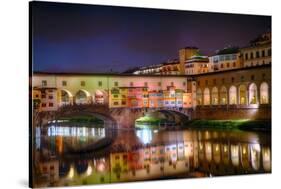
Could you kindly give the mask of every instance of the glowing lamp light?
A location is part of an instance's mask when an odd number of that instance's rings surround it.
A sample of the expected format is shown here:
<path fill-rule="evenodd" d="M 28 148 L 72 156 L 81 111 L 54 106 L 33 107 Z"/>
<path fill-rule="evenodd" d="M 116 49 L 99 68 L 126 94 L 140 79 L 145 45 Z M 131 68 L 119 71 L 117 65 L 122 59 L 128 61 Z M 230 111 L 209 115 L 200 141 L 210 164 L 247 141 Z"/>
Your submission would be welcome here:
<path fill-rule="evenodd" d="M 97 169 L 99 172 L 103 172 L 105 170 L 105 166 L 104 163 L 100 163 L 97 165 Z"/>
<path fill-rule="evenodd" d="M 69 179 L 72 179 L 74 176 L 74 170 L 73 166 L 71 166 L 68 176 Z"/>

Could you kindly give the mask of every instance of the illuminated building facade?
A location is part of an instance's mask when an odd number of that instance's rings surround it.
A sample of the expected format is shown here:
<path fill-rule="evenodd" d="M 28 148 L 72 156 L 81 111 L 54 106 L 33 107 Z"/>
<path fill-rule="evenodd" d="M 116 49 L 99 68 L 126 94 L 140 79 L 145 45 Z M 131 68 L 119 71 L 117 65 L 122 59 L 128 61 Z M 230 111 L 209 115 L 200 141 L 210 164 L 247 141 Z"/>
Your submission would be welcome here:
<path fill-rule="evenodd" d="M 192 56 L 188 59 L 185 62 L 185 74 L 188 75 L 194 75 L 198 74 L 205 73 L 209 72 L 209 60 L 207 56 L 203 56 L 198 53 Z"/>
<path fill-rule="evenodd" d="M 241 68 L 237 70 L 231 70 L 198 75 L 195 77 L 196 83 L 196 102 L 193 102 L 198 106 L 202 106 L 231 105 L 252 106 L 256 106 L 260 104 L 270 104 L 271 100 L 271 66 L 267 65 L 262 66 L 245 68 Z"/>
<path fill-rule="evenodd" d="M 245 67 L 250 67 L 268 64 L 271 64 L 271 39 L 271 32 L 267 32 L 259 36 L 255 39 L 251 41 L 249 46 L 242 48 L 241 49 L 241 57 Z"/>
<path fill-rule="evenodd" d="M 225 48 L 221 50 L 220 50 L 214 55 L 209 57 L 209 72 L 211 72 L 227 70 L 235 69 L 243 67 L 240 57 L 240 55 L 239 48 L 233 47 L 228 47 L 230 48 Z"/>
<path fill-rule="evenodd" d="M 41 103 L 40 107 L 42 111 L 50 111 L 57 110 L 58 107 L 66 105 L 81 104 L 105 104 L 112 108 L 119 108 L 123 107 L 132 108 L 138 108 L 161 107 L 165 105 L 168 107 L 182 107 L 183 101 L 183 97 L 187 90 L 187 80 L 185 76 L 148 76 L 126 75 L 115 75 L 93 74 L 48 74 L 38 73 L 33 75 L 33 90 L 37 92 L 40 87 L 41 97 Z M 158 95 L 153 97 L 153 91 L 157 91 Z M 157 101 L 157 106 L 153 103 Z"/>
<path fill-rule="evenodd" d="M 180 75 L 180 65 L 178 60 L 176 59 L 172 59 L 174 60 L 168 60 L 168 61 L 161 64 L 152 65 L 148 66 L 142 67 L 132 72 L 134 74 L 140 74 L 145 75 L 145 74 L 166 75 Z"/>

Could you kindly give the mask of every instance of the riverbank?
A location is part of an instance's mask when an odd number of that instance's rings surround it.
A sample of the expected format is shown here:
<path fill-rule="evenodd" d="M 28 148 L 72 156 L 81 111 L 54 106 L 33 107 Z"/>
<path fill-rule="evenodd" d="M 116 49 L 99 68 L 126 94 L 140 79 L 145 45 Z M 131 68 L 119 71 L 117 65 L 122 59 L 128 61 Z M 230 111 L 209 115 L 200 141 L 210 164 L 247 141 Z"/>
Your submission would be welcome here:
<path fill-rule="evenodd" d="M 184 125 L 183 127 L 186 128 L 199 128 L 206 129 L 204 128 L 213 129 L 221 129 L 236 130 L 255 131 L 267 132 L 271 132 L 271 120 L 254 120 L 242 119 L 240 120 L 195 120 L 187 121 Z"/>

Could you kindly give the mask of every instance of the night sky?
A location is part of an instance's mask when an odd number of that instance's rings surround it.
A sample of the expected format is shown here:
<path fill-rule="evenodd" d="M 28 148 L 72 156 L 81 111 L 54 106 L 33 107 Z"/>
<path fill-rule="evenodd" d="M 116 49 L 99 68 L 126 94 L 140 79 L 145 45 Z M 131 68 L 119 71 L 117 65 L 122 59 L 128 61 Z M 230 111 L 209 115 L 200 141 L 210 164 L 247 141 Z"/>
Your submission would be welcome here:
<path fill-rule="evenodd" d="M 33 51 L 33 70 L 45 72 L 108 72 L 111 70 L 115 72 L 122 72 L 130 68 L 147 65 L 161 63 L 169 59 L 178 58 L 178 50 L 183 47 L 188 46 L 195 46 L 199 48 L 204 55 L 212 55 L 217 50 L 230 45 L 237 46 L 246 46 L 249 41 L 271 28 L 271 16 L 261 16 L 213 13 L 149 9 L 117 7 L 71 4 L 32 2 L 32 11 L 33 41 L 32 45 Z"/>

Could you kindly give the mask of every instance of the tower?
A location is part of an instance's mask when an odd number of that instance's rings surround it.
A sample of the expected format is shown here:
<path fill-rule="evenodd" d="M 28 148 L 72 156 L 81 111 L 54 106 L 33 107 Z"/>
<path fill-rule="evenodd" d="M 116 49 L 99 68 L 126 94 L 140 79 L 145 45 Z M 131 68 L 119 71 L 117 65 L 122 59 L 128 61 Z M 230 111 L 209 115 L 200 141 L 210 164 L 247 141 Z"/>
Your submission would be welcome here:
<path fill-rule="evenodd" d="M 179 50 L 179 54 L 180 70 L 180 74 L 185 74 L 185 61 L 197 53 L 198 53 L 198 48 L 196 47 L 186 47 Z"/>

